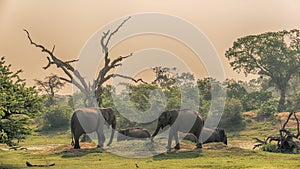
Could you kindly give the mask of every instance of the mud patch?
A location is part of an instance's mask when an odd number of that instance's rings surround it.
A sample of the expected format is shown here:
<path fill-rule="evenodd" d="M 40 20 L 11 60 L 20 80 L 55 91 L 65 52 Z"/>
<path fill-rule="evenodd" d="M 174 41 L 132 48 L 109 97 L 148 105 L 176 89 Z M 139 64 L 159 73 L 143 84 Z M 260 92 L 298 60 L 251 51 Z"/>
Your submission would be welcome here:
<path fill-rule="evenodd" d="M 49 150 L 62 145 L 63 144 L 50 144 L 48 145 L 30 145 L 25 147 L 21 147 L 23 146 L 13 148 L 7 147 L 0 147 L 0 150 L 6 151 L 13 150 L 38 150 L 36 151 L 41 150 Z"/>
<path fill-rule="evenodd" d="M 286 120 L 287 120 L 288 116 L 290 113 L 291 112 L 280 112 L 282 113 L 278 113 L 277 115 L 280 119 L 282 125 Z M 292 115 L 289 122 L 288 123 L 286 127 L 289 128 L 295 128 L 297 127 L 297 123 L 293 115 Z M 297 112 L 296 115 L 299 120 L 300 117 L 300 112 Z"/>
<path fill-rule="evenodd" d="M 49 149 L 43 149 L 42 151 L 38 151 L 31 153 L 34 154 L 58 154 L 65 153 L 74 154 L 83 153 L 92 150 L 96 148 L 96 144 L 92 143 L 87 143 L 85 142 L 80 144 L 81 148 L 82 149 L 75 149 L 70 145 L 58 145 Z"/>

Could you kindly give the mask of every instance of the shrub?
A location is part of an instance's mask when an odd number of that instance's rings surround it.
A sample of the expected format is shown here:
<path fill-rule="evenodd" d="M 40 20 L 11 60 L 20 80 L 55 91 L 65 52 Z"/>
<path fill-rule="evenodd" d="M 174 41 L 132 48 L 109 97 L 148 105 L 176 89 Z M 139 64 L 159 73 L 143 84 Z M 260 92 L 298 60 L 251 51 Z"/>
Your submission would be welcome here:
<path fill-rule="evenodd" d="M 258 112 L 258 118 L 266 118 L 273 117 L 274 113 L 278 112 L 277 111 L 277 109 L 278 101 L 276 100 L 272 99 L 262 104 L 261 107 Z"/>
<path fill-rule="evenodd" d="M 240 101 L 240 100 L 232 98 L 232 99 L 227 100 L 225 106 L 221 121 L 220 122 L 220 126 L 227 129 L 236 129 L 242 126 L 242 123 L 243 119 L 241 113 L 243 111 L 243 107 Z"/>
<path fill-rule="evenodd" d="M 73 111 L 73 110 L 71 107 L 67 106 L 53 106 L 48 109 L 44 115 L 43 120 L 44 118 L 44 128 L 50 127 L 51 128 L 57 128 L 67 126 L 70 124 L 71 115 Z"/>
<path fill-rule="evenodd" d="M 266 144 L 262 146 L 261 149 L 262 151 L 273 152 L 278 152 L 278 148 L 276 144 Z"/>
<path fill-rule="evenodd" d="M 0 143 L 7 143 L 9 141 L 8 138 L 7 134 L 5 133 L 3 129 L 0 131 Z"/>

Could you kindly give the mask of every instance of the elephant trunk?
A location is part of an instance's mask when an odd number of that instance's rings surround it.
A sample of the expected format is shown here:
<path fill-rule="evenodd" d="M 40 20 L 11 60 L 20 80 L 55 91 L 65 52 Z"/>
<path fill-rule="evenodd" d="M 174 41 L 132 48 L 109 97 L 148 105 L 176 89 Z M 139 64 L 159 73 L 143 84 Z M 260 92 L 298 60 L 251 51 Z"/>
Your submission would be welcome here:
<path fill-rule="evenodd" d="M 151 137 L 151 141 L 153 141 L 153 139 L 158 133 L 161 127 L 159 124 L 158 124 L 156 129 L 154 133 L 153 133 Z"/>
<path fill-rule="evenodd" d="M 227 136 L 226 135 L 223 142 L 226 146 L 227 144 Z"/>
<path fill-rule="evenodd" d="M 116 120 L 114 120 L 112 124 L 112 130 L 111 134 L 110 139 L 107 145 L 108 146 L 111 144 L 114 137 L 114 135 L 116 127 Z"/>

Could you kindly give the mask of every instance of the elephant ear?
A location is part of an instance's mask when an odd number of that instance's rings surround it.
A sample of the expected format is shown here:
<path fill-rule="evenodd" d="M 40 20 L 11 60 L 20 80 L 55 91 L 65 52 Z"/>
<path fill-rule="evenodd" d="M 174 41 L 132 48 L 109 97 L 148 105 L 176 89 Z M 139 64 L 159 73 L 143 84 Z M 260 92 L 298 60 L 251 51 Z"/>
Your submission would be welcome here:
<path fill-rule="evenodd" d="M 175 121 L 177 117 L 176 114 L 176 110 L 172 111 L 168 111 L 167 114 L 168 124 L 172 125 Z"/>

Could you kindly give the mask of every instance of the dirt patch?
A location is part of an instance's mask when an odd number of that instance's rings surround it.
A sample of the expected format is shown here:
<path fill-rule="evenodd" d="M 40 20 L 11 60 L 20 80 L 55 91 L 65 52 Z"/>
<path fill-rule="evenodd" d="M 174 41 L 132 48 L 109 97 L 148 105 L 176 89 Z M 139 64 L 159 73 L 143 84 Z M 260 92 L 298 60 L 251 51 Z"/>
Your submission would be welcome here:
<path fill-rule="evenodd" d="M 279 118 L 281 122 L 281 124 L 284 124 L 285 123 L 287 119 L 289 114 L 291 113 L 289 112 L 280 112 L 282 113 L 278 113 L 277 115 Z M 295 128 L 297 127 L 297 123 L 293 115 L 292 115 L 286 127 L 289 128 Z M 300 118 L 300 112 L 297 112 L 296 115 L 299 120 Z"/>
<path fill-rule="evenodd" d="M 255 112 L 247 112 L 243 113 L 244 117 L 251 119 L 253 119 L 257 118 L 257 113 Z"/>
<path fill-rule="evenodd" d="M 232 147 L 237 147 L 245 149 L 252 149 L 255 143 L 255 141 L 245 140 L 241 141 L 243 140 L 229 140 L 231 141 L 227 144 L 230 144 L 227 146 Z"/>
<path fill-rule="evenodd" d="M 204 150 L 227 150 L 228 148 L 228 146 L 223 144 L 224 143 L 207 143 L 209 144 L 204 144 L 203 147 Z"/>
<path fill-rule="evenodd" d="M 53 147 L 49 149 L 48 147 L 48 149 L 44 149 L 40 151 L 33 152 L 32 154 L 47 154 L 64 153 L 72 153 L 70 154 L 74 153 L 74 154 L 82 152 L 88 151 L 92 149 L 96 148 L 96 144 L 92 143 L 82 143 L 80 144 L 81 148 L 82 149 L 75 149 L 70 145 L 60 145 Z"/>
<path fill-rule="evenodd" d="M 0 150 L 8 151 L 11 150 L 49 150 L 62 145 L 63 144 L 50 144 L 48 145 L 30 145 L 25 147 L 19 146 L 21 147 L 16 147 L 12 148 L 8 147 L 0 147 Z"/>

